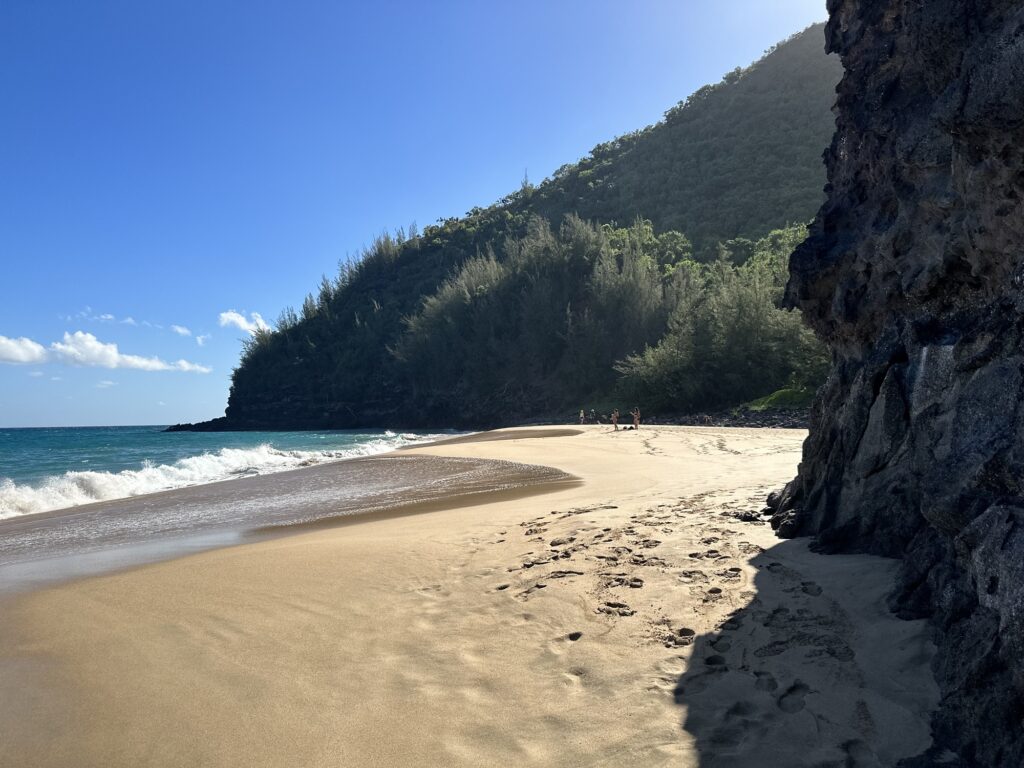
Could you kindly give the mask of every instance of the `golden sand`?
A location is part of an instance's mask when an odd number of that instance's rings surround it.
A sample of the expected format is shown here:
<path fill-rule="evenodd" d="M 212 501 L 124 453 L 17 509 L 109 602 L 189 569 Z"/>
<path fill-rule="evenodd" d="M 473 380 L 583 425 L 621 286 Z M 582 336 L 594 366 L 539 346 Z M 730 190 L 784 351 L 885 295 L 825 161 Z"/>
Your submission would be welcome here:
<path fill-rule="evenodd" d="M 759 510 L 765 494 L 793 476 L 805 433 L 799 431 L 652 427 L 635 432 L 587 426 L 578 430 L 519 430 L 413 449 L 414 453 L 499 459 L 551 466 L 582 479 L 533 496 L 513 491 L 467 506 L 433 505 L 421 514 L 384 515 L 68 583 L 0 603 L 0 762 L 1 766 L 717 766 L 888 765 L 929 745 L 928 717 L 939 696 L 928 668 L 932 652 L 923 623 L 896 620 L 884 608 L 895 565 L 875 557 L 812 555 L 804 541 L 779 542 L 764 522 L 744 522 L 737 513 Z"/>

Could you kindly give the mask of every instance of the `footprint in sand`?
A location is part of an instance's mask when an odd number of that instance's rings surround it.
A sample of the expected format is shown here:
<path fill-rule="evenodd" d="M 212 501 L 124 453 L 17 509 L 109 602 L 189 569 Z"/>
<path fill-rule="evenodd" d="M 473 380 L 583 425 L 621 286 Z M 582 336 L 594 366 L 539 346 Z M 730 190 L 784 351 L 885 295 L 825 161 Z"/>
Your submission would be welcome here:
<path fill-rule="evenodd" d="M 797 679 L 777 700 L 777 706 L 784 712 L 792 714 L 800 711 L 805 708 L 805 696 L 810 693 L 810 688 L 805 684 Z"/>
<path fill-rule="evenodd" d="M 686 627 L 680 627 L 664 638 L 664 643 L 666 647 L 684 647 L 694 644 L 696 633 L 693 629 Z"/>
<path fill-rule="evenodd" d="M 529 598 L 529 596 L 535 592 L 546 588 L 547 584 L 541 582 L 537 582 L 532 586 L 517 595 L 519 597 L 525 600 Z"/>
<path fill-rule="evenodd" d="M 629 560 L 630 564 L 641 566 L 668 567 L 668 563 L 663 558 L 657 557 L 648 557 L 638 554 L 633 554 Z"/>
<path fill-rule="evenodd" d="M 710 643 L 711 647 L 718 653 L 725 653 L 730 649 L 732 644 L 728 639 L 723 637 L 724 638 L 717 638 Z"/>
<path fill-rule="evenodd" d="M 558 579 L 584 575 L 584 572 L 576 570 L 556 570 L 548 574 L 546 578 L 553 579 Z"/>
<path fill-rule="evenodd" d="M 709 577 L 704 572 L 695 570 L 693 571 L 684 571 L 679 574 L 678 577 L 680 581 L 686 584 L 703 583 L 708 583 Z"/>
<path fill-rule="evenodd" d="M 618 573 L 605 573 L 600 575 L 606 578 L 604 585 L 607 588 L 620 587 L 627 587 L 637 589 L 644 587 L 644 582 L 642 578 L 631 576 L 625 573 L 620 572 Z"/>
<path fill-rule="evenodd" d="M 755 671 L 755 689 L 769 692 L 778 689 L 778 683 L 774 676 L 769 672 L 765 671 Z"/>
<path fill-rule="evenodd" d="M 702 693 L 720 679 L 721 674 L 728 671 L 728 667 L 724 663 L 720 665 L 708 665 L 705 671 L 700 673 L 694 672 L 691 677 L 688 671 L 688 678 L 685 683 L 678 682 L 672 693 L 676 704 L 686 704 L 686 697 Z"/>
<path fill-rule="evenodd" d="M 806 594 L 812 596 L 818 596 L 822 594 L 822 588 L 814 582 L 806 581 L 801 583 L 802 591 Z"/>
<path fill-rule="evenodd" d="M 607 601 L 597 608 L 597 612 L 604 613 L 609 615 L 630 616 L 635 615 L 635 610 L 631 609 L 627 604 L 615 601 Z"/>
<path fill-rule="evenodd" d="M 720 600 L 723 595 L 722 589 L 718 587 L 711 587 L 706 590 L 704 598 L 704 602 L 710 602 Z"/>

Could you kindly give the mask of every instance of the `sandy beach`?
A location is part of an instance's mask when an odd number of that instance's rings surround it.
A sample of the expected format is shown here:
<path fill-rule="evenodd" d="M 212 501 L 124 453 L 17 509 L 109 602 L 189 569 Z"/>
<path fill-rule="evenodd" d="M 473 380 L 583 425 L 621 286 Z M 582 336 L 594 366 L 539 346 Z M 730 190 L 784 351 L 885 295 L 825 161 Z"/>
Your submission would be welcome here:
<path fill-rule="evenodd" d="M 779 541 L 758 514 L 766 494 L 794 476 L 805 432 L 795 430 L 652 427 L 635 432 L 589 427 L 515 429 L 400 451 L 401 455 L 490 459 L 552 467 L 580 479 L 534 493 L 526 487 L 450 505 L 441 500 L 397 514 L 378 513 L 340 527 L 320 524 L 287 535 L 70 582 L 2 599 L 0 609 L 0 766 L 888 766 L 930 745 L 928 718 L 939 697 L 929 666 L 933 650 L 924 621 L 899 621 L 884 607 L 896 564 L 876 557 L 814 555 L 805 540 Z"/>

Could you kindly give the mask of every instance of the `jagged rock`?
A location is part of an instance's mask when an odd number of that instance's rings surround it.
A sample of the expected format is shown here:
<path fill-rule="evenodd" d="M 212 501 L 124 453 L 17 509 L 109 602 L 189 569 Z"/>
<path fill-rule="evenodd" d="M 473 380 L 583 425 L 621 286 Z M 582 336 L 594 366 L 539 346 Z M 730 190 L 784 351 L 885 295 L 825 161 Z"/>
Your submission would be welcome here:
<path fill-rule="evenodd" d="M 904 559 L 901 584 L 892 606 L 903 615 L 932 617 L 940 650 L 935 669 L 944 697 L 934 724 L 938 747 L 955 751 L 965 766 L 1024 766 L 1024 409 L 1024 209 L 1024 4 L 1017 0 L 928 0 L 830 0 L 827 47 L 841 56 L 846 73 L 838 91 L 836 136 L 826 156 L 829 174 L 828 197 L 805 243 L 792 256 L 786 302 L 802 309 L 812 327 L 834 350 L 834 369 L 811 410 L 811 428 L 798 477 L 771 501 L 774 525 L 782 535 L 814 535 L 823 550 L 865 551 Z"/>

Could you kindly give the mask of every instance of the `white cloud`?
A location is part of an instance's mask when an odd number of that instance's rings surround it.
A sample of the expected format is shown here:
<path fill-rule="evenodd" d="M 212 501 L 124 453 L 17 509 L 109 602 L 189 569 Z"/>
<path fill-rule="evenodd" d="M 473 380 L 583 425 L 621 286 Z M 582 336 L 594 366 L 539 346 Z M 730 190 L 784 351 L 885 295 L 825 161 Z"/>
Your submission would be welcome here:
<path fill-rule="evenodd" d="M 157 357 L 146 357 L 121 353 L 116 344 L 100 342 L 93 334 L 77 331 L 73 334 L 65 332 L 62 342 L 54 342 L 50 348 L 52 352 L 60 361 L 76 366 L 103 367 L 111 369 L 126 368 L 149 371 L 160 371 L 175 370 L 188 372 L 209 373 L 212 369 L 208 367 L 182 360 L 169 363 Z"/>
<path fill-rule="evenodd" d="M 0 335 L 0 362 L 16 364 L 37 363 L 45 361 L 47 357 L 46 348 L 34 341 L 25 337 L 15 338 L 10 338 Z"/>
<path fill-rule="evenodd" d="M 212 368 L 180 359 L 171 364 L 171 365 L 174 370 L 199 373 L 210 373 Z"/>
<path fill-rule="evenodd" d="M 97 389 L 98 388 L 104 389 L 116 386 L 116 382 L 108 380 L 101 380 L 95 385 Z"/>
<path fill-rule="evenodd" d="M 167 404 L 163 401 L 157 401 L 157 405 L 160 406 L 164 406 Z"/>
<path fill-rule="evenodd" d="M 43 376 L 44 375 L 43 371 L 35 370 L 37 371 L 32 371 L 28 373 L 29 376 L 34 378 L 38 378 Z"/>
<path fill-rule="evenodd" d="M 111 322 L 116 320 L 115 316 L 108 313 L 100 314 L 96 319 L 102 322 Z"/>
<path fill-rule="evenodd" d="M 121 353 L 115 343 L 104 343 L 88 332 L 77 331 L 73 333 L 64 332 L 62 341 L 51 343 L 49 350 L 33 340 L 23 337 L 15 339 L 0 335 L 0 363 L 24 364 L 45 362 L 51 360 L 81 367 L 101 367 L 111 369 L 124 368 L 148 371 L 176 371 L 200 373 L 210 373 L 212 368 L 181 359 L 169 363 L 156 356 L 148 357 Z M 42 377 L 42 371 L 32 371 L 29 376 Z M 52 377 L 55 382 L 61 377 Z"/>
<path fill-rule="evenodd" d="M 127 316 L 120 321 L 123 325 L 124 324 L 131 326 L 135 326 L 139 323 L 131 316 Z"/>
<path fill-rule="evenodd" d="M 54 381 L 62 381 L 62 377 L 58 376 L 54 376 L 49 380 Z"/>
<path fill-rule="evenodd" d="M 246 318 L 245 315 L 234 310 L 230 310 L 219 314 L 219 323 L 221 327 L 234 326 L 253 335 L 259 330 L 269 330 L 269 326 L 258 312 L 250 312 L 250 318 Z"/>
<path fill-rule="evenodd" d="M 203 334 L 195 337 L 197 344 L 201 347 L 205 346 L 206 342 L 212 338 L 212 334 Z"/>
<path fill-rule="evenodd" d="M 186 327 L 179 325 L 170 325 L 170 330 L 176 334 L 187 337 L 192 335 L 191 330 Z"/>

